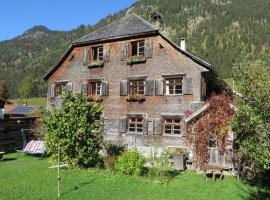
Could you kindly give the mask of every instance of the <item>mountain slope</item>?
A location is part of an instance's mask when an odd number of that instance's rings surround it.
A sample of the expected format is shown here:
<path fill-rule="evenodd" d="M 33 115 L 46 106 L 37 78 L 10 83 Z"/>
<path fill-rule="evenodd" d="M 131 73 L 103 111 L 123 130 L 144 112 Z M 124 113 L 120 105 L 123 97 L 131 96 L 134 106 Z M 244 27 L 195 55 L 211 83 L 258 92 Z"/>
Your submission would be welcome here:
<path fill-rule="evenodd" d="M 95 30 L 100 27 L 112 22 L 128 13 L 135 13 L 150 21 L 152 12 L 159 12 L 163 17 L 162 29 L 164 33 L 170 37 L 175 43 L 179 44 L 182 37 L 187 38 L 187 50 L 214 65 L 218 72 L 225 78 L 231 77 L 231 71 L 234 60 L 240 52 L 237 44 L 244 43 L 248 44 L 249 52 L 245 57 L 249 59 L 254 59 L 260 54 L 264 55 L 269 53 L 270 36 L 270 0 L 244 0 L 244 4 L 242 0 L 141 0 L 130 7 L 112 16 L 106 17 L 94 26 L 81 26 L 73 30 L 67 32 L 59 31 L 52 31 L 42 26 L 38 26 L 34 27 L 18 37 L 11 40 L 0 42 L 0 79 L 5 79 L 13 97 L 18 96 L 17 89 L 21 80 L 27 75 L 31 75 L 36 79 L 40 80 L 47 70 L 54 65 L 66 50 L 72 41 Z M 35 96 L 41 96 L 45 90 L 45 84 L 41 82 L 37 93 L 33 94 Z"/>

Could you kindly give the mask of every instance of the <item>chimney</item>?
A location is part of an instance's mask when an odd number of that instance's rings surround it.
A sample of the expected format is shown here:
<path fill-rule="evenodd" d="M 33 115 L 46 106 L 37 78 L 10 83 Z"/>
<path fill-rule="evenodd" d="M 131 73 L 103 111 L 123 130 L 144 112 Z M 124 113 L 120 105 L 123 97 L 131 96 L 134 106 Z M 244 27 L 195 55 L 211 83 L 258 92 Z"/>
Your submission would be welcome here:
<path fill-rule="evenodd" d="M 181 38 L 181 41 L 180 46 L 181 50 L 186 51 L 186 39 L 185 38 Z"/>
<path fill-rule="evenodd" d="M 160 28 L 162 21 L 162 17 L 159 13 L 155 12 L 152 14 L 152 16 L 153 22 L 156 29 L 160 29 Z"/>

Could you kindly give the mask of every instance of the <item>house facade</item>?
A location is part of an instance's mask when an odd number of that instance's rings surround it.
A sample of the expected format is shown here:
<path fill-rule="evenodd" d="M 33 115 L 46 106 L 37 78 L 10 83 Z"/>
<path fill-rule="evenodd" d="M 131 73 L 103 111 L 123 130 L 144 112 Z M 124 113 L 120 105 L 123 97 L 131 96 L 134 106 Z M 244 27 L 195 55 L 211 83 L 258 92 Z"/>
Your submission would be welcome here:
<path fill-rule="evenodd" d="M 189 148 L 185 142 L 186 134 L 185 124 L 186 112 L 195 112 L 212 92 L 220 92 L 221 88 L 217 80 L 217 75 L 209 64 L 186 51 L 184 41 L 180 48 L 165 36 L 154 26 L 135 14 L 125 16 L 121 19 L 91 33 L 74 42 L 59 61 L 44 77 L 48 84 L 48 104 L 60 104 L 59 96 L 65 87 L 74 92 L 83 92 L 91 96 L 93 100 L 100 101 L 104 107 L 102 118 L 104 125 L 103 135 L 105 140 L 109 140 L 115 143 L 129 146 L 135 146 L 142 151 L 148 152 L 154 147 L 162 149 L 172 146 L 176 147 Z"/>

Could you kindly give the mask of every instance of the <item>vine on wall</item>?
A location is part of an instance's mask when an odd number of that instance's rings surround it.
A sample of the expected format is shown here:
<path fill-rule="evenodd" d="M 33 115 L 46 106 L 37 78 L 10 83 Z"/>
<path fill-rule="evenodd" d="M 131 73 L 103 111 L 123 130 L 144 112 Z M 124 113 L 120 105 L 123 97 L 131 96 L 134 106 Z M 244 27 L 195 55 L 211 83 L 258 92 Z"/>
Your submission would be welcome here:
<path fill-rule="evenodd" d="M 210 139 L 216 142 L 217 147 L 220 152 L 223 153 L 225 152 L 225 148 L 227 144 L 227 141 L 229 129 L 229 124 L 232 118 L 233 114 L 232 101 L 231 97 L 227 96 L 224 94 L 220 94 L 211 97 L 208 101 L 209 106 L 207 111 L 201 115 L 197 117 L 197 118 L 187 125 L 187 133 L 188 131 L 187 141 L 193 148 L 194 161 L 196 166 L 196 168 L 203 169 L 208 160 L 208 143 Z"/>

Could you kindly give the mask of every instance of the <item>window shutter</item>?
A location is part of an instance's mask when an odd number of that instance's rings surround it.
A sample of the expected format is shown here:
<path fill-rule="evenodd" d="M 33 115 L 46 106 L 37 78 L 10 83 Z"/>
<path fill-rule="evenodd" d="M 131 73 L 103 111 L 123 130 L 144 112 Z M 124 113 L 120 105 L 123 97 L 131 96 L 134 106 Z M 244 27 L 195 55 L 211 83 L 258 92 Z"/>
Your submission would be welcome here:
<path fill-rule="evenodd" d="M 155 94 L 155 80 L 145 80 L 145 95 L 150 96 L 154 96 Z"/>
<path fill-rule="evenodd" d="M 120 83 L 120 96 L 127 96 L 128 94 L 128 80 L 121 80 Z"/>
<path fill-rule="evenodd" d="M 122 117 L 124 118 L 119 118 L 118 131 L 119 133 L 123 133 L 127 132 L 127 130 L 128 122 L 127 117 Z"/>
<path fill-rule="evenodd" d="M 109 96 L 109 82 L 107 81 L 102 81 L 102 96 Z"/>
<path fill-rule="evenodd" d="M 73 84 L 70 82 L 68 82 L 67 85 L 67 90 L 71 92 L 72 94 L 73 90 Z"/>
<path fill-rule="evenodd" d="M 190 77 L 185 76 L 183 80 L 183 82 L 184 94 L 189 95 L 193 94 L 193 79 L 194 78 Z"/>
<path fill-rule="evenodd" d="M 109 43 L 104 45 L 103 60 L 105 62 L 109 62 L 110 60 L 110 44 Z"/>
<path fill-rule="evenodd" d="M 85 82 L 81 84 L 81 91 L 82 93 L 87 94 L 87 83 Z"/>
<path fill-rule="evenodd" d="M 85 47 L 84 49 L 84 53 L 83 64 L 86 65 L 88 64 L 88 61 L 89 57 L 88 59 L 89 55 L 88 48 Z"/>
<path fill-rule="evenodd" d="M 153 49 L 152 40 L 153 39 L 149 38 L 145 40 L 145 45 L 144 52 L 145 50 L 144 54 L 145 52 L 145 57 L 148 58 L 152 57 L 153 55 Z"/>
<path fill-rule="evenodd" d="M 90 64 L 93 60 L 93 58 L 92 51 L 93 51 L 91 47 L 89 48 L 88 49 L 88 61 Z"/>
<path fill-rule="evenodd" d="M 148 118 L 144 118 L 143 123 L 143 132 L 144 134 L 148 134 Z"/>
<path fill-rule="evenodd" d="M 202 78 L 201 85 L 201 91 L 202 97 L 205 97 L 206 95 L 206 83 L 204 78 Z"/>
<path fill-rule="evenodd" d="M 122 44 L 122 50 L 121 54 L 122 52 L 121 60 L 123 61 L 127 60 L 128 56 L 128 42 L 127 41 L 123 41 Z"/>
<path fill-rule="evenodd" d="M 153 121 L 153 134 L 156 135 L 161 135 L 162 133 L 162 127 L 161 118 L 154 118 Z"/>
<path fill-rule="evenodd" d="M 155 80 L 155 95 L 158 96 L 162 96 L 164 93 L 164 84 L 162 79 L 158 79 L 160 80 Z"/>
<path fill-rule="evenodd" d="M 50 98 L 54 98 L 55 96 L 55 84 L 52 84 L 50 88 L 51 89 L 50 94 Z"/>
<path fill-rule="evenodd" d="M 51 87 L 52 86 L 48 85 L 47 90 L 47 99 L 49 100 L 51 97 Z"/>

